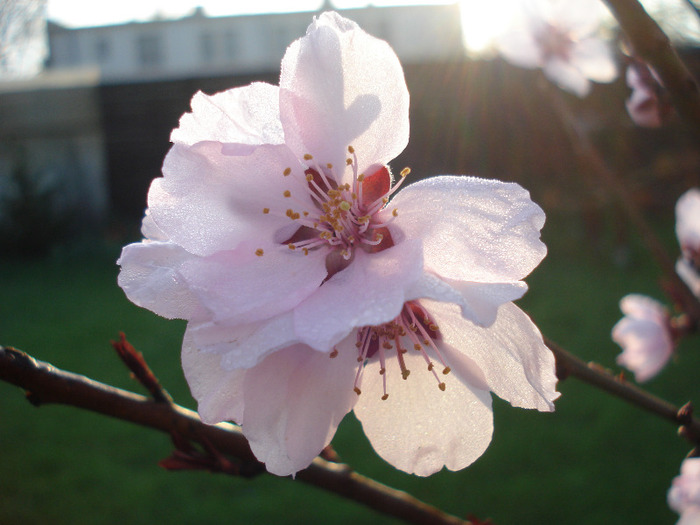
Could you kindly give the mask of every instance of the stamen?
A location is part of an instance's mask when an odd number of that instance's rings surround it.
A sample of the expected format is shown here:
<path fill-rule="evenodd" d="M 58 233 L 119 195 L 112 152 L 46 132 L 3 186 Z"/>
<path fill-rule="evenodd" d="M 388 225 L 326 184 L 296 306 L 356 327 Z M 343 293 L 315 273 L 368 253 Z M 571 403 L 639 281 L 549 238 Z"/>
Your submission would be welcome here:
<path fill-rule="evenodd" d="M 330 358 L 334 358 L 337 357 L 338 353 L 338 350 L 335 346 L 332 351 L 329 355 Z"/>
<path fill-rule="evenodd" d="M 291 171 L 291 169 L 292 168 L 288 167 L 283 171 L 283 175 L 286 176 L 290 175 Z"/>
<path fill-rule="evenodd" d="M 263 249 L 260 248 L 256 250 L 255 253 L 258 256 L 263 256 L 264 252 Z"/>

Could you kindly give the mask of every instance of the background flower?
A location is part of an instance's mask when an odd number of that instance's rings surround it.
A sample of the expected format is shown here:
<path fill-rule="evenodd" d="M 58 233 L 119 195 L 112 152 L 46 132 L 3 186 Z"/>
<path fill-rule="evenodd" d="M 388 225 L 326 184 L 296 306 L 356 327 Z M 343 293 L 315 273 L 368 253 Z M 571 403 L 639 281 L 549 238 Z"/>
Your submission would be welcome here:
<path fill-rule="evenodd" d="M 507 60 L 517 66 L 531 69 L 538 68 L 542 69 L 547 78 L 563 89 L 582 97 L 590 92 L 590 81 L 607 83 L 617 78 L 617 70 L 609 44 L 597 36 L 604 13 L 601 3 L 596 0 L 525 0 L 520 4 L 521 10 L 514 19 L 513 26 L 500 37 L 496 43 L 499 51 Z"/>
<path fill-rule="evenodd" d="M 700 458 L 687 458 L 682 462 L 680 475 L 675 478 L 669 491 L 667 497 L 669 506 L 675 511 L 681 515 L 677 525 L 697 525 L 700 521 Z"/>
<path fill-rule="evenodd" d="M 640 382 L 647 381 L 659 373 L 671 357 L 674 347 L 670 326 L 669 315 L 666 309 L 658 302 L 648 297 L 641 295 L 632 294 L 624 297 L 620 302 L 620 308 L 625 315 L 612 329 L 612 338 L 623 348 L 623 352 L 617 357 L 617 363 L 634 372 L 636 380 Z"/>

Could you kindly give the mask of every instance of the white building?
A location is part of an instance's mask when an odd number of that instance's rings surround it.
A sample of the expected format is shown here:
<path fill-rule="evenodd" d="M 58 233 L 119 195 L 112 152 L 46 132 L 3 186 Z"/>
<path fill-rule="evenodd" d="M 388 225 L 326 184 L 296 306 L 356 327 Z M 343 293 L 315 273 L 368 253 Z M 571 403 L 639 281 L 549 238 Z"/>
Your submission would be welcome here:
<path fill-rule="evenodd" d="M 108 26 L 69 29 L 49 22 L 50 69 L 77 68 L 99 66 L 102 82 L 109 84 L 127 82 L 224 75 L 238 75 L 276 71 L 286 48 L 293 40 L 303 35 L 314 13 L 304 12 L 218 17 L 207 17 L 200 7 L 191 15 L 180 19 L 130 23 Z M 459 7 L 455 5 L 378 7 L 343 10 L 343 15 L 356 21 L 369 33 L 387 40 L 393 47 L 403 63 L 442 60 L 463 56 Z"/>

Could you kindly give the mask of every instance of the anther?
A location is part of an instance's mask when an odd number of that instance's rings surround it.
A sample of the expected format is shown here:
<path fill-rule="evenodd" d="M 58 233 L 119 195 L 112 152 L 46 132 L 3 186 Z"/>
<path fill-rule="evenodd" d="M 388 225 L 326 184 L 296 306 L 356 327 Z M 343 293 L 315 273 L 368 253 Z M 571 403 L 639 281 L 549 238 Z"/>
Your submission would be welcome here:
<path fill-rule="evenodd" d="M 347 211 L 350 210 L 351 206 L 351 205 L 347 200 L 346 202 L 345 200 L 341 202 L 339 206 L 343 211 Z"/>
<path fill-rule="evenodd" d="M 384 368 L 380 368 L 379 373 L 380 375 L 384 375 L 386 373 L 386 369 Z"/>
<path fill-rule="evenodd" d="M 361 394 L 361 390 L 357 387 L 353 387 L 355 388 L 353 389 L 355 393 L 359 396 Z"/>
<path fill-rule="evenodd" d="M 313 179 L 313 175 L 310 173 L 306 175 L 306 178 L 307 182 L 311 182 Z"/>
<path fill-rule="evenodd" d="M 428 371 L 432 371 L 434 367 L 434 365 L 431 361 L 428 366 Z"/>
<path fill-rule="evenodd" d="M 346 165 L 351 165 L 352 163 L 352 159 L 348 158 L 346 160 Z"/>
<path fill-rule="evenodd" d="M 397 217 L 398 216 L 398 212 L 396 208 L 394 208 L 392 212 L 393 217 Z"/>
<path fill-rule="evenodd" d="M 255 253 L 258 256 L 263 256 L 264 252 L 263 249 L 260 248 L 256 250 Z"/>
<path fill-rule="evenodd" d="M 420 344 L 416 343 L 414 344 L 414 348 L 417 352 L 418 351 L 422 350 L 422 346 Z"/>
<path fill-rule="evenodd" d="M 286 197 L 288 198 L 291 197 L 291 192 L 289 190 L 285 190 L 283 194 L 285 198 Z"/>
<path fill-rule="evenodd" d="M 446 387 L 446 384 L 443 382 L 442 382 L 438 384 L 438 386 L 441 391 L 445 391 Z"/>
<path fill-rule="evenodd" d="M 263 208 L 263 214 L 269 214 L 270 210 L 269 208 Z"/>
<path fill-rule="evenodd" d="M 354 154 L 355 150 L 354 150 L 353 146 L 349 145 L 348 147 L 348 151 L 350 154 Z"/>
<path fill-rule="evenodd" d="M 448 366 L 444 368 L 442 373 L 445 375 L 449 374 L 451 372 L 451 368 Z"/>
<path fill-rule="evenodd" d="M 401 177 L 405 178 L 405 177 L 411 173 L 411 169 L 408 167 L 404 167 L 400 173 Z"/>
<path fill-rule="evenodd" d="M 287 176 L 291 173 L 291 169 L 292 168 L 288 167 L 283 171 L 283 175 L 286 176 Z"/>
<path fill-rule="evenodd" d="M 308 154 L 304 154 L 303 158 L 308 161 L 309 160 L 313 159 L 313 157 L 312 155 L 307 153 Z"/>
<path fill-rule="evenodd" d="M 410 374 L 410 370 L 406 369 L 405 368 L 402 372 L 402 377 L 405 381 L 407 379 Z"/>
<path fill-rule="evenodd" d="M 388 394 L 384 394 L 381 398 L 382 402 L 383 401 L 387 400 L 389 396 Z"/>
<path fill-rule="evenodd" d="M 326 166 L 329 170 L 332 169 L 333 169 L 333 165 L 331 163 L 327 163 Z"/>
<path fill-rule="evenodd" d="M 289 249 L 294 250 L 296 249 L 296 247 L 293 243 L 289 243 L 288 245 Z"/>
<path fill-rule="evenodd" d="M 337 348 L 334 347 L 332 351 L 329 355 L 330 358 L 334 358 L 337 357 L 338 353 L 338 352 Z"/>

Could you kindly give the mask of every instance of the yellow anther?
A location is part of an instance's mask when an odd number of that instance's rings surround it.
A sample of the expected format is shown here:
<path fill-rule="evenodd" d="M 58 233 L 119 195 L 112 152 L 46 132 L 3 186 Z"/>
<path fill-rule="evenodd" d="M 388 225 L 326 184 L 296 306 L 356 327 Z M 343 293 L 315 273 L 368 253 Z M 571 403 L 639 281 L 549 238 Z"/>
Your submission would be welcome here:
<path fill-rule="evenodd" d="M 392 214 L 395 218 L 396 217 L 398 216 L 398 212 L 396 208 L 394 208 L 392 212 Z"/>
<path fill-rule="evenodd" d="M 439 327 L 436 324 L 432 323 L 429 325 L 429 329 L 432 331 L 438 331 Z"/>
<path fill-rule="evenodd" d="M 446 387 L 446 384 L 444 382 L 440 382 L 438 386 L 441 391 L 445 391 Z"/>
<path fill-rule="evenodd" d="M 334 166 L 330 163 L 327 163 L 326 166 L 328 169 L 332 169 L 333 167 Z"/>
<path fill-rule="evenodd" d="M 442 373 L 445 375 L 449 374 L 451 370 L 451 369 L 449 366 L 444 368 Z"/>
<path fill-rule="evenodd" d="M 388 394 L 384 394 L 381 398 L 382 402 L 383 401 L 387 400 L 389 396 Z"/>
<path fill-rule="evenodd" d="M 334 358 L 337 357 L 338 353 L 338 352 L 337 348 L 334 347 L 332 351 L 329 355 L 330 358 Z"/>
<path fill-rule="evenodd" d="M 307 217 L 309 214 L 309 212 L 305 211 L 303 213 L 304 217 Z"/>
<path fill-rule="evenodd" d="M 379 374 L 381 375 L 385 374 L 386 370 L 386 369 L 382 367 L 381 369 L 380 367 Z"/>
<path fill-rule="evenodd" d="M 306 248 L 304 248 L 302 249 L 305 256 L 308 256 L 309 252 L 310 251 Z"/>
<path fill-rule="evenodd" d="M 388 202 L 388 198 L 387 197 L 383 197 L 382 200 L 383 204 L 386 204 Z"/>
<path fill-rule="evenodd" d="M 304 154 L 303 158 L 305 159 L 303 160 L 309 160 L 313 159 L 313 157 L 312 155 L 307 153 L 308 154 Z"/>
<path fill-rule="evenodd" d="M 387 341 L 384 341 L 382 345 L 384 349 L 392 349 L 393 347 L 391 343 Z"/>
<path fill-rule="evenodd" d="M 428 371 L 432 371 L 434 367 L 434 365 L 431 361 L 431 363 L 429 363 L 428 367 Z"/>
<path fill-rule="evenodd" d="M 263 214 L 267 214 L 271 211 L 270 210 L 269 208 L 263 208 Z"/>
<path fill-rule="evenodd" d="M 285 198 L 286 197 L 288 198 L 291 197 L 291 192 L 289 190 L 285 190 L 283 194 Z"/>
<path fill-rule="evenodd" d="M 353 389 L 355 393 L 359 396 L 361 394 L 361 390 L 357 387 L 353 387 L 355 388 Z"/>
<path fill-rule="evenodd" d="M 411 169 L 409 167 L 405 167 L 400 173 L 401 177 L 404 178 L 411 173 Z"/>
<path fill-rule="evenodd" d="M 416 343 L 415 345 L 414 343 L 414 349 L 417 351 L 419 351 L 423 348 L 422 347 L 421 345 Z"/>
<path fill-rule="evenodd" d="M 258 256 L 263 256 L 264 252 L 262 248 L 261 250 L 260 248 L 256 250 L 255 253 Z"/>
<path fill-rule="evenodd" d="M 288 167 L 283 171 L 283 175 L 286 176 L 287 176 L 291 173 L 291 169 L 292 168 Z"/>
<path fill-rule="evenodd" d="M 349 145 L 351 146 L 348 146 L 348 152 L 352 154 L 354 154 L 355 150 L 354 150 L 353 146 Z"/>
<path fill-rule="evenodd" d="M 346 160 L 346 165 L 351 165 L 352 163 L 352 159 L 348 158 Z"/>
<path fill-rule="evenodd" d="M 294 250 L 296 249 L 296 245 L 292 244 L 294 243 L 289 243 L 288 245 L 289 249 Z"/>
<path fill-rule="evenodd" d="M 402 371 L 402 376 L 404 380 L 406 380 L 410 374 L 410 370 L 406 369 Z"/>
<path fill-rule="evenodd" d="M 339 208 L 343 210 L 344 211 L 346 211 L 350 210 L 351 207 L 351 203 L 345 200 L 340 203 Z"/>
<path fill-rule="evenodd" d="M 365 176 L 364 174 L 360 174 L 359 176 L 358 174 L 357 180 L 358 182 L 362 182 L 364 180 Z"/>
<path fill-rule="evenodd" d="M 313 180 L 313 176 L 310 172 L 309 174 L 306 174 L 306 178 L 307 182 L 311 182 Z"/>

